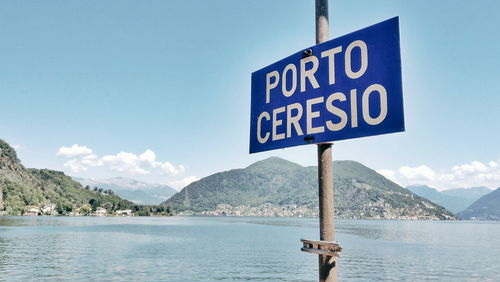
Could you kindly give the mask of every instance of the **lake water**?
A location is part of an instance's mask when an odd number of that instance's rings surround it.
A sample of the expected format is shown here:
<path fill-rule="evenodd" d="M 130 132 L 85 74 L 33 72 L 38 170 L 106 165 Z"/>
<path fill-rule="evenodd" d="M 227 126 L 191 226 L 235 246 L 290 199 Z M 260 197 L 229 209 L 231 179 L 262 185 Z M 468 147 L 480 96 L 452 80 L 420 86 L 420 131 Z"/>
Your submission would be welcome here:
<path fill-rule="evenodd" d="M 318 239 L 318 219 L 289 218 L 208 217 L 0 217 L 0 280 L 62 280 L 193 281 L 236 280 L 259 281 L 317 281 L 317 255 L 300 252 L 300 239 Z M 339 260 L 340 280 L 345 281 L 423 281 L 427 280 L 452 281 L 500 281 L 500 222 L 458 222 L 337 220 L 336 238 L 344 249 Z"/>

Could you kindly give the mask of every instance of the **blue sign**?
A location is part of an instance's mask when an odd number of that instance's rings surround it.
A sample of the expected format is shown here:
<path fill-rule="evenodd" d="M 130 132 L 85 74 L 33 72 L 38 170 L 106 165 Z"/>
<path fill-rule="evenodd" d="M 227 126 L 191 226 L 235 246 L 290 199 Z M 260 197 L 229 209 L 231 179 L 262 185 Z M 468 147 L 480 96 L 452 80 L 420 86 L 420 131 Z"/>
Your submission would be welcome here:
<path fill-rule="evenodd" d="M 396 17 L 312 47 L 292 55 L 252 74 L 251 101 L 250 153 L 315 143 L 320 143 L 383 134 L 404 131 L 404 121 L 399 33 L 399 19 Z"/>

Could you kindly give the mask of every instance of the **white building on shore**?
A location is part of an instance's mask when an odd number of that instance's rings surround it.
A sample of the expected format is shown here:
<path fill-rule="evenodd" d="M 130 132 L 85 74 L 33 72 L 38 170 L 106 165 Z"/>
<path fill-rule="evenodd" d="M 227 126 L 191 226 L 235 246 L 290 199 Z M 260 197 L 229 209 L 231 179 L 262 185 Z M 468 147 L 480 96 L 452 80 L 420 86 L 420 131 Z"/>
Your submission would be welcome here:
<path fill-rule="evenodd" d="M 116 210 L 116 215 L 119 216 L 117 215 L 122 216 L 132 216 L 132 212 L 131 209 L 127 209 L 125 210 Z"/>
<path fill-rule="evenodd" d="M 105 208 L 99 207 L 98 207 L 95 212 L 95 215 L 98 216 L 105 216 L 107 214 L 107 210 Z"/>

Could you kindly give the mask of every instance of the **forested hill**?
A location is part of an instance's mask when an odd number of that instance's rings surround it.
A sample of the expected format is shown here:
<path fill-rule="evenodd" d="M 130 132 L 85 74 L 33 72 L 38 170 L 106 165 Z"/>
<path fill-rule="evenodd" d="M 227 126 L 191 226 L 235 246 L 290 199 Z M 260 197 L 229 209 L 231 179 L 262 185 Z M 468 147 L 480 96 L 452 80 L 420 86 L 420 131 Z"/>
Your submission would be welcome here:
<path fill-rule="evenodd" d="M 0 139 L 0 214 L 17 215 L 22 215 L 34 210 L 40 210 L 47 206 L 46 212 L 52 214 L 67 214 L 77 210 L 90 213 L 98 207 L 102 207 L 111 213 L 116 210 L 132 208 L 134 205 L 131 201 L 124 200 L 109 190 L 105 191 L 96 189 L 96 192 L 92 189 L 82 187 L 79 183 L 74 181 L 62 172 L 45 169 L 28 169 L 23 166 L 17 156 L 15 150 L 4 141 Z"/>
<path fill-rule="evenodd" d="M 317 186 L 317 167 L 304 167 L 280 158 L 273 157 L 255 163 L 244 169 L 236 169 L 214 174 L 192 183 L 164 203 L 177 212 L 189 211 L 198 212 L 214 211 L 222 204 L 233 206 L 242 206 L 257 207 L 263 205 L 278 207 L 292 206 L 317 212 L 318 201 Z M 335 202 L 336 216 L 343 218 L 405 218 L 454 219 L 454 215 L 442 207 L 414 194 L 359 163 L 352 161 L 335 161 L 333 168 L 334 172 Z"/>

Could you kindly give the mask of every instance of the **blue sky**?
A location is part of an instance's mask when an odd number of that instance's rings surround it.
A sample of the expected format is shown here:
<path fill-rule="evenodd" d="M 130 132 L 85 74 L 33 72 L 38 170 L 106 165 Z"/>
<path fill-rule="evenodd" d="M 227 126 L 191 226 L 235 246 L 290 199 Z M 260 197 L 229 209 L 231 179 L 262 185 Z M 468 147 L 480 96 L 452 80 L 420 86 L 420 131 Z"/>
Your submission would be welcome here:
<path fill-rule="evenodd" d="M 179 188 L 185 183 L 219 171 L 242 167 L 270 156 L 279 156 L 304 165 L 316 165 L 316 147 L 312 145 L 249 155 L 250 77 L 252 72 L 314 44 L 314 1 L 297 0 L 275 1 L 261 0 L 243 1 L 0 1 L 0 94 L 1 100 L 0 125 L 1 138 L 16 146 L 25 166 L 61 170 L 71 175 L 97 178 L 124 176 L 146 181 L 168 183 Z M 359 161 L 402 184 L 426 183 L 441 189 L 481 185 L 500 187 L 500 132 L 498 109 L 500 105 L 499 66 L 500 59 L 499 18 L 492 12 L 500 9 L 499 1 L 394 1 L 330 1 L 330 38 L 336 37 L 396 16 L 400 17 L 406 132 L 338 142 L 334 143 L 334 158 Z"/>

